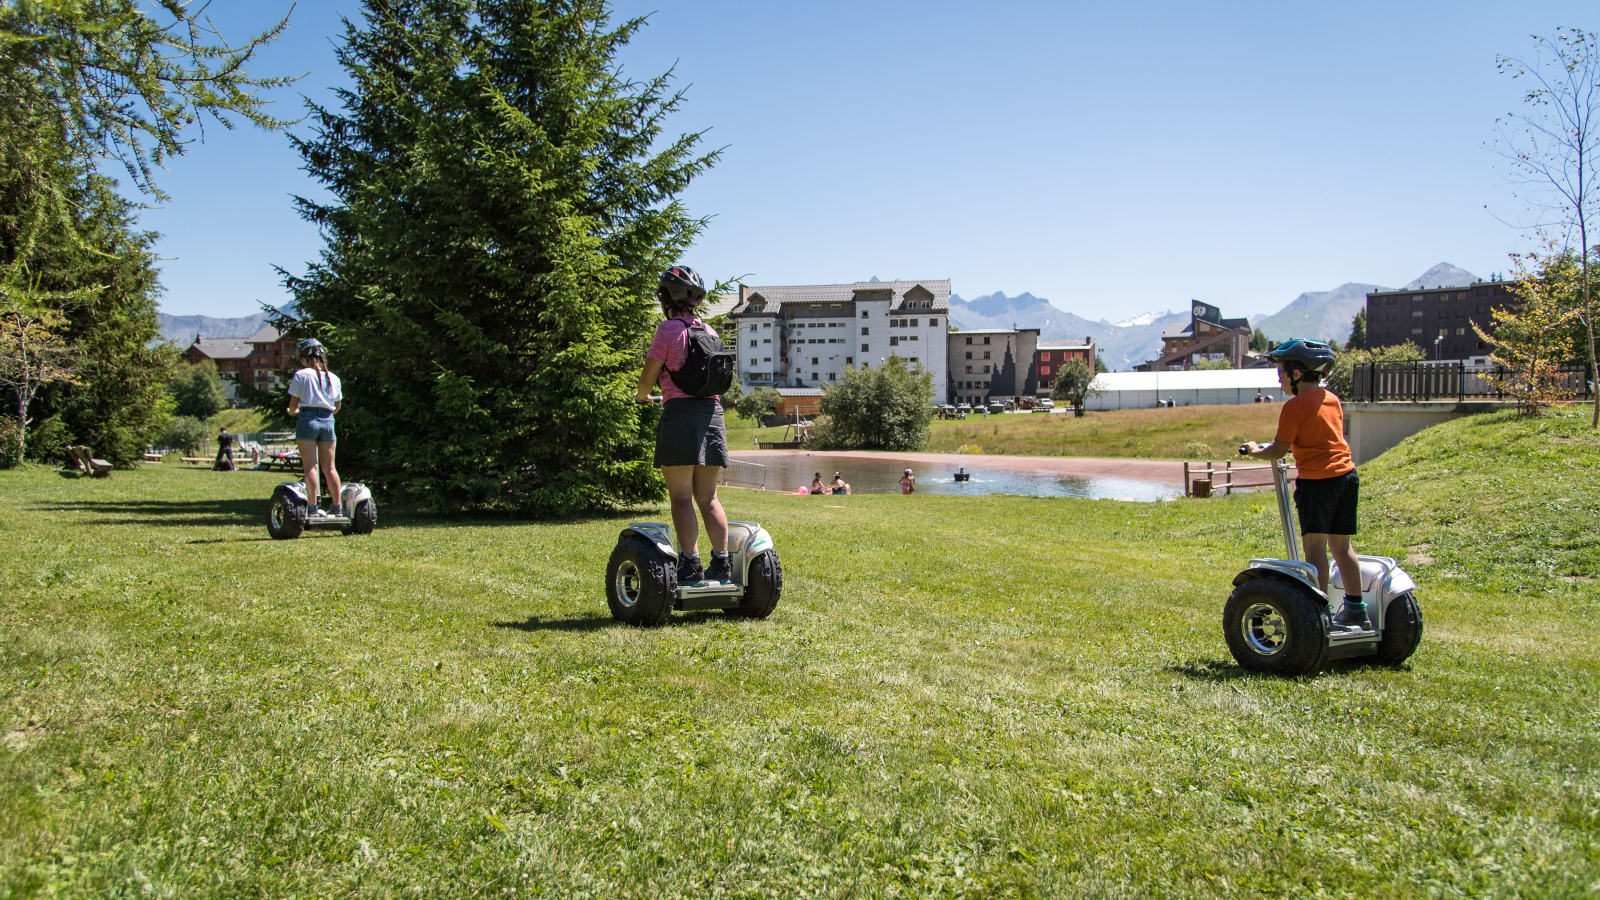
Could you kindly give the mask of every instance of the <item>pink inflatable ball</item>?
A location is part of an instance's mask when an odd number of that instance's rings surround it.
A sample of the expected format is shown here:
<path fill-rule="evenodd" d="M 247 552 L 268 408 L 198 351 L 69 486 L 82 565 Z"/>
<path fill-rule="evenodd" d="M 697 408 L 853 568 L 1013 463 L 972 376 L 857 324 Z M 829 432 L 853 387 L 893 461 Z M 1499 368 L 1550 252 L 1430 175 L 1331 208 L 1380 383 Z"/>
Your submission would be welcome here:
<path fill-rule="evenodd" d="M 801 486 L 797 492 L 800 495 L 809 495 L 809 490 L 806 486 Z"/>

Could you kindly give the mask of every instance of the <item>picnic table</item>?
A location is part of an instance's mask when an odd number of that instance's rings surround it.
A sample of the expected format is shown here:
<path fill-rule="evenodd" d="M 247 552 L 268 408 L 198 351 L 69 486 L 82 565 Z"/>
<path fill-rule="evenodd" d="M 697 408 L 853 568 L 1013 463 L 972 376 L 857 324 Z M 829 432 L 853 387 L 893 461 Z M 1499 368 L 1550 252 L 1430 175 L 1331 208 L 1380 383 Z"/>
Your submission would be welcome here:
<path fill-rule="evenodd" d="M 95 477 L 105 477 L 109 475 L 112 469 L 112 464 L 104 460 L 94 458 L 91 449 L 86 446 L 69 446 L 68 453 L 70 464 L 83 473 Z"/>
<path fill-rule="evenodd" d="M 275 466 L 287 471 L 299 471 L 301 467 L 301 460 L 298 451 L 285 451 L 287 452 L 262 453 L 257 469 L 265 471 L 272 471 Z"/>

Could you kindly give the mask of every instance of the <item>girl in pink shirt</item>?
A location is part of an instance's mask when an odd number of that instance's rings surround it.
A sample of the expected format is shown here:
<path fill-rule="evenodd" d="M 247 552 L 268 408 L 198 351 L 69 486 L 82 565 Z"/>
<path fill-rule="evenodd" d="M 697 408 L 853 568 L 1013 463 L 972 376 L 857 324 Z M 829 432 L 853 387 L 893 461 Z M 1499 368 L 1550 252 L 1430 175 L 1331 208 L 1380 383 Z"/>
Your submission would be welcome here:
<path fill-rule="evenodd" d="M 657 432 L 654 463 L 661 468 L 668 489 L 674 529 L 678 536 L 679 558 L 677 581 L 681 584 L 732 580 L 727 550 L 728 522 L 715 490 L 728 458 L 724 418 L 718 397 L 696 398 L 679 389 L 672 381 L 671 372 L 682 368 L 688 357 L 688 331 L 693 324 L 708 328 L 693 314 L 707 294 L 702 279 L 689 267 L 676 266 L 662 274 L 656 297 L 667 319 L 656 330 L 636 392 L 636 401 L 647 405 L 655 401 L 650 392 L 659 382 L 663 409 Z M 699 526 L 695 513 L 698 505 L 712 547 L 710 567 L 702 568 L 698 550 Z"/>

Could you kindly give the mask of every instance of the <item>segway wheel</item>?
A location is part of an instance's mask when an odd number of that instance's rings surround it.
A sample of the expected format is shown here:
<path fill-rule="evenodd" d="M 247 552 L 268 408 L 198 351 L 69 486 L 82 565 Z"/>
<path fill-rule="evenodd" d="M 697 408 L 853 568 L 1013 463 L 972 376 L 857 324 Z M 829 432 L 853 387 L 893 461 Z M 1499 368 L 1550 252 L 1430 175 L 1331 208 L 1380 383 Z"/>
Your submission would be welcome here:
<path fill-rule="evenodd" d="M 659 626 L 668 620 L 673 606 L 672 594 L 676 586 L 676 570 L 669 559 L 649 541 L 637 535 L 628 535 L 619 542 L 611 555 L 606 574 L 607 603 L 615 620 L 623 623 L 643 627 Z"/>
<path fill-rule="evenodd" d="M 1383 630 L 1376 653 L 1378 660 L 1389 665 L 1398 665 L 1410 657 L 1418 647 L 1423 633 L 1423 618 L 1415 594 L 1409 591 L 1389 601 L 1385 611 Z"/>
<path fill-rule="evenodd" d="M 783 580 L 781 566 L 775 552 L 768 550 L 756 556 L 749 564 L 745 590 L 739 606 L 729 611 L 730 615 L 744 618 L 765 619 L 772 613 L 780 599 Z"/>
<path fill-rule="evenodd" d="M 351 522 L 344 528 L 344 535 L 367 535 L 372 533 L 375 528 L 377 517 L 375 503 L 370 499 L 359 501 L 351 515 Z"/>
<path fill-rule="evenodd" d="M 304 530 L 304 512 L 299 500 L 281 489 L 274 493 L 269 506 L 268 521 L 269 534 L 273 539 L 281 540 L 296 539 Z"/>
<path fill-rule="evenodd" d="M 1237 586 L 1230 596 L 1224 609 L 1223 624 L 1227 644 L 1236 661 L 1246 669 L 1269 674 L 1292 676 L 1306 675 L 1322 668 L 1328 656 L 1331 621 L 1326 605 L 1303 586 L 1288 579 L 1265 576 L 1252 578 Z"/>

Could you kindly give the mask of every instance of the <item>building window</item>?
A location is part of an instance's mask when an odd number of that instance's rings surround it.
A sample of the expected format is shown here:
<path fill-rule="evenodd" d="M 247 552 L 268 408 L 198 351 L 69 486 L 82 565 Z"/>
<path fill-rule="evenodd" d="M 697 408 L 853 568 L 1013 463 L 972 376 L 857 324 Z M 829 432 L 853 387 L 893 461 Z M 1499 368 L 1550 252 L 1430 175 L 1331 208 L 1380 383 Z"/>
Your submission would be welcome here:
<path fill-rule="evenodd" d="M 847 355 L 846 360 L 846 365 L 853 365 L 853 357 Z"/>
<path fill-rule="evenodd" d="M 817 372 L 813 372 L 810 378 L 814 381 L 819 380 L 819 375 Z"/>
<path fill-rule="evenodd" d="M 771 358 L 769 357 L 763 357 L 763 362 L 771 362 Z"/>
<path fill-rule="evenodd" d="M 1418 317 L 1422 317 L 1424 314 L 1422 310 L 1418 309 L 1413 311 L 1412 315 L 1414 318 Z"/>
<path fill-rule="evenodd" d="M 753 367 L 757 365 L 758 363 L 756 358 L 750 358 L 750 365 Z"/>
<path fill-rule="evenodd" d="M 823 304 L 818 303 L 810 304 L 810 309 L 821 309 Z"/>
<path fill-rule="evenodd" d="M 899 336 L 890 336 L 890 343 L 891 347 L 897 346 L 900 340 Z"/>
<path fill-rule="evenodd" d="M 1041 366 L 1039 370 L 1040 375 L 1044 376 L 1048 376 L 1050 373 L 1050 366 Z"/>
<path fill-rule="evenodd" d="M 832 303 L 828 306 L 833 309 L 837 309 L 841 308 L 841 304 L 837 303 Z"/>
<path fill-rule="evenodd" d="M 812 358 L 812 365 L 814 366 L 819 364 L 818 358 Z M 815 378 L 815 375 L 812 376 Z"/>
<path fill-rule="evenodd" d="M 830 372 L 828 375 L 828 381 L 832 381 L 836 380 L 836 373 Z"/>
<path fill-rule="evenodd" d="M 929 318 L 929 327 L 937 327 L 938 323 L 938 318 Z"/>
<path fill-rule="evenodd" d="M 753 348 L 758 346 L 758 341 L 753 339 L 750 342 L 750 346 Z"/>
<path fill-rule="evenodd" d="M 1422 328 L 1412 328 L 1410 332 L 1414 335 L 1420 335 L 1424 332 Z"/>
<path fill-rule="evenodd" d="M 1045 362 L 1049 362 L 1051 360 L 1051 356 L 1049 352 L 1042 352 L 1041 355 L 1041 361 Z"/>
<path fill-rule="evenodd" d="M 869 344 L 865 343 L 861 343 L 861 352 L 865 353 L 869 351 Z"/>
<path fill-rule="evenodd" d="M 765 344 L 769 344 L 771 343 L 771 339 L 762 339 L 762 343 Z"/>
<path fill-rule="evenodd" d="M 971 365 L 967 365 L 969 366 L 966 366 L 966 373 L 970 375 L 973 371 L 973 367 Z"/>
<path fill-rule="evenodd" d="M 965 344 L 969 345 L 973 344 L 973 338 L 969 336 L 965 338 Z"/>
<path fill-rule="evenodd" d="M 918 319 L 909 319 L 909 327 L 917 327 L 918 323 Z"/>
<path fill-rule="evenodd" d="M 991 341 L 990 337 L 985 336 L 987 337 L 984 337 L 983 342 L 985 345 L 989 345 Z"/>
<path fill-rule="evenodd" d="M 990 367 L 986 365 L 982 367 L 983 374 L 990 374 Z"/>
<path fill-rule="evenodd" d="M 861 310 L 861 318 L 868 318 L 869 313 L 865 310 Z"/>
<path fill-rule="evenodd" d="M 983 359 L 987 359 L 991 358 L 991 351 L 983 351 Z M 987 371 L 987 367 L 985 370 Z"/>
<path fill-rule="evenodd" d="M 907 338 L 912 341 L 917 341 L 920 337 L 917 335 L 911 335 Z"/>
<path fill-rule="evenodd" d="M 1439 331 L 1439 336 L 1442 337 L 1447 336 L 1449 332 L 1449 328 L 1441 328 Z"/>
<path fill-rule="evenodd" d="M 861 328 L 861 336 L 869 336 L 869 329 L 866 325 Z"/>

